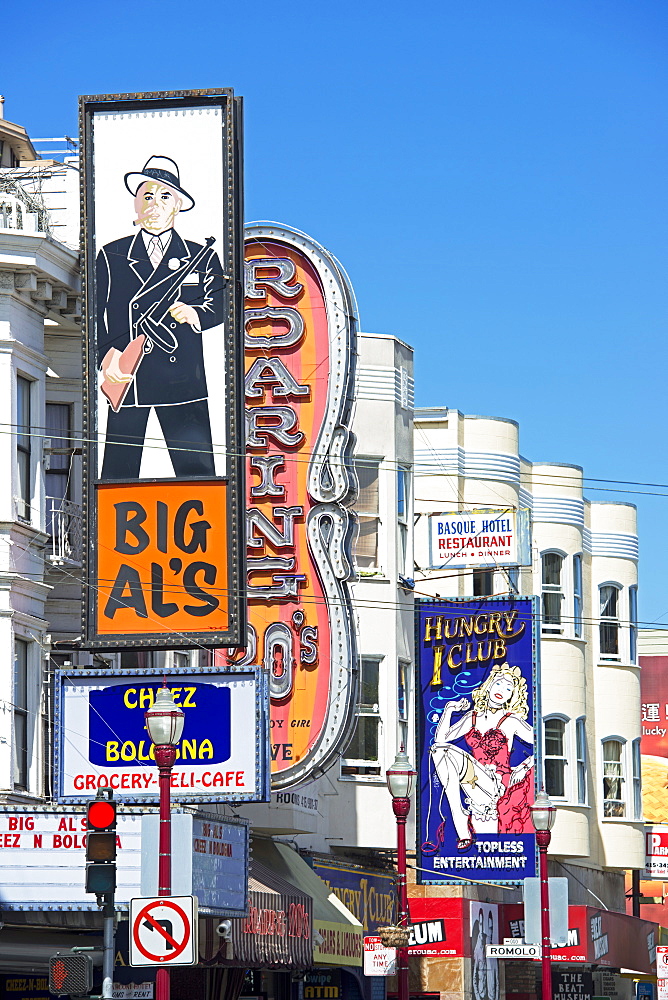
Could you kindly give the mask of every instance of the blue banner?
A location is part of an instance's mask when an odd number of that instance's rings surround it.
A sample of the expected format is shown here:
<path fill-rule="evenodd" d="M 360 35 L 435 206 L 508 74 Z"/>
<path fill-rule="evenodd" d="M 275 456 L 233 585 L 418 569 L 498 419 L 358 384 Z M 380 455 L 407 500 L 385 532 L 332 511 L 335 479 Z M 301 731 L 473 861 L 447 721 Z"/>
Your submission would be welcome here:
<path fill-rule="evenodd" d="M 456 600 L 416 601 L 416 649 L 418 709 L 417 754 L 419 777 L 417 821 L 418 882 L 425 883 L 474 881 L 517 882 L 536 873 L 535 835 L 529 808 L 534 798 L 537 649 L 537 602 L 531 596 Z"/>
<path fill-rule="evenodd" d="M 89 692 L 89 759 L 92 764 L 107 767 L 126 767 L 129 761 L 154 761 L 151 739 L 145 727 L 144 713 L 152 706 L 160 682 L 149 683 L 148 678 L 144 684 L 115 684 Z M 177 751 L 177 761 L 213 764 L 226 762 L 231 756 L 231 692 L 229 687 L 190 681 L 186 679 L 180 684 L 169 685 L 174 701 L 185 711 L 187 725 Z"/>
<path fill-rule="evenodd" d="M 328 887 L 362 924 L 365 935 L 375 935 L 379 926 L 395 924 L 398 918 L 396 884 L 395 875 L 366 870 L 340 862 L 311 857 L 307 861 Z"/>

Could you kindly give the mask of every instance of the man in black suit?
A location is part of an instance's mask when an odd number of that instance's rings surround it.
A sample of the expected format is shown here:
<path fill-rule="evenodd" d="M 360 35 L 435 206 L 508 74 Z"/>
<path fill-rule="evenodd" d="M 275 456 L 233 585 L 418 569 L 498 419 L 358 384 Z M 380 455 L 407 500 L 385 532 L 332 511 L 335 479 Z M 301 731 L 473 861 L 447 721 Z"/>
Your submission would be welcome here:
<path fill-rule="evenodd" d="M 124 183 L 134 198 L 137 233 L 105 245 L 97 256 L 96 279 L 98 364 L 108 384 L 131 384 L 117 413 L 109 408 L 101 479 L 138 479 L 150 408 L 155 408 L 169 452 L 176 477 L 214 477 L 215 473 L 201 332 L 223 322 L 225 278 L 217 255 L 210 247 L 183 240 L 173 228 L 177 215 L 194 207 L 194 200 L 181 186 L 177 164 L 167 157 L 151 156 L 141 172 L 126 174 Z M 145 334 L 142 358 L 134 377 L 123 371 L 121 353 L 139 335 Z"/>

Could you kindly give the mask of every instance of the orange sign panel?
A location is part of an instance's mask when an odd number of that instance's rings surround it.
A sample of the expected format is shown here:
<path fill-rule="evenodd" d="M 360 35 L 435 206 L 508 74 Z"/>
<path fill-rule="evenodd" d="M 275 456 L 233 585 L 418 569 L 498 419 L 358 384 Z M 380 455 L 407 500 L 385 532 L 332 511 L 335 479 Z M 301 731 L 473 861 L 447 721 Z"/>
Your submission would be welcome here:
<path fill-rule="evenodd" d="M 226 632 L 229 616 L 227 502 L 225 481 L 137 482 L 131 485 L 97 484 L 97 587 L 96 631 L 101 636 L 173 636 L 177 645 L 181 637 L 193 632 Z"/>

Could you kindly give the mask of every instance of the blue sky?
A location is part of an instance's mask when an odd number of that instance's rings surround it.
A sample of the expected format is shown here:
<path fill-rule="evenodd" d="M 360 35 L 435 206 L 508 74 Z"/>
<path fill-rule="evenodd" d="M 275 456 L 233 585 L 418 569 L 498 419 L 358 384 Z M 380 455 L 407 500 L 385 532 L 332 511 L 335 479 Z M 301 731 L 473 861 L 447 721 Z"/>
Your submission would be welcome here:
<path fill-rule="evenodd" d="M 588 489 L 589 498 L 629 500 L 638 504 L 641 542 L 640 618 L 668 625 L 668 592 L 663 577 L 668 490 L 619 482 L 668 483 L 663 403 L 666 392 L 668 105 L 668 7 L 663 0 L 431 0 L 410 7 L 395 0 L 335 3 L 167 3 L 52 4 L 37 0 L 27 37 L 24 8 L 14 3 L 3 14 L 5 44 L 0 74 L 6 116 L 39 137 L 77 133 L 77 94 L 229 86 L 246 99 L 246 219 L 274 219 L 306 231 L 336 254 L 354 282 L 364 329 L 395 334 L 415 346 L 417 405 L 443 405 L 474 413 L 513 417 L 521 423 L 521 450 L 531 460 L 581 464 L 589 478 L 616 480 L 622 493 Z"/>

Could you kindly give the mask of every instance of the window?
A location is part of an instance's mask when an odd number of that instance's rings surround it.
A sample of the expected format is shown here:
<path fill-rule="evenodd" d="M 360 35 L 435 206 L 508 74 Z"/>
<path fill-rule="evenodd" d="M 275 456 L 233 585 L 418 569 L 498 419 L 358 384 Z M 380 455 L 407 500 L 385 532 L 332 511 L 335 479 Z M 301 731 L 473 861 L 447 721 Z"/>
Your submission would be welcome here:
<path fill-rule="evenodd" d="M 494 591 L 494 571 L 485 569 L 473 570 L 473 596 L 486 596 L 493 595 Z"/>
<path fill-rule="evenodd" d="M 409 497 L 410 483 L 410 470 L 399 465 L 397 472 L 397 497 L 398 545 L 398 572 L 402 575 L 407 574 L 408 534 Z"/>
<path fill-rule="evenodd" d="M 397 706 L 398 713 L 398 717 L 401 722 L 408 722 L 407 690 L 408 674 L 410 667 L 410 663 L 399 659 L 398 666 Z"/>
<path fill-rule="evenodd" d="M 623 755 L 624 751 L 624 743 L 617 739 L 608 739 L 603 742 L 603 782 L 604 818 L 624 817 L 626 813 L 623 784 L 625 780 Z"/>
<path fill-rule="evenodd" d="M 633 815 L 634 819 L 638 820 L 642 819 L 643 814 L 642 801 L 641 776 L 641 743 L 640 739 L 635 739 L 632 744 L 632 771 L 633 793 Z"/>
<path fill-rule="evenodd" d="M 49 534 L 59 538 L 67 532 L 68 518 L 65 501 L 69 500 L 70 490 L 70 477 L 72 457 L 71 438 L 71 409 L 68 404 L 54 403 L 46 403 L 45 412 L 46 433 L 45 437 L 51 441 L 45 471 L 46 507 L 47 522 L 46 529 Z"/>
<path fill-rule="evenodd" d="M 562 610 L 563 593 L 562 588 L 562 578 L 563 558 L 560 554 L 552 552 L 542 554 L 542 632 L 550 634 L 561 634 Z"/>
<path fill-rule="evenodd" d="M 380 462 L 368 460 L 359 460 L 355 464 L 359 486 L 359 492 L 355 507 L 358 517 L 358 532 L 354 547 L 354 556 L 358 569 L 363 570 L 375 569 L 378 564 L 379 495 L 379 474 Z"/>
<path fill-rule="evenodd" d="M 586 785 L 587 773 L 586 734 L 585 717 L 581 717 L 576 720 L 576 747 L 577 769 L 577 800 L 579 804 L 585 804 L 587 800 L 587 789 Z"/>
<path fill-rule="evenodd" d="M 573 584 L 574 606 L 574 634 L 576 638 L 581 638 L 583 633 L 582 620 L 582 557 L 579 553 L 573 556 Z"/>
<path fill-rule="evenodd" d="M 143 650 L 139 651 L 133 650 L 124 650 L 119 653 L 120 669 L 139 670 L 149 669 L 157 665 L 154 662 L 154 653 L 150 650 Z"/>
<path fill-rule="evenodd" d="M 29 737 L 28 728 L 28 676 L 29 642 L 15 637 L 14 646 L 14 674 L 13 697 L 14 706 L 13 715 L 14 754 L 13 783 L 15 788 L 24 790 L 28 789 L 28 741 Z"/>
<path fill-rule="evenodd" d="M 21 376 L 17 376 L 17 444 L 18 506 L 17 515 L 21 520 L 30 521 L 32 493 L 31 482 L 31 381 Z"/>
<path fill-rule="evenodd" d="M 566 722 L 560 718 L 547 718 L 544 723 L 545 749 L 544 769 L 545 775 L 545 788 L 548 795 L 562 797 L 566 796 L 565 779 L 566 758 L 565 749 Z"/>
<path fill-rule="evenodd" d="M 71 407 L 67 404 L 46 402 L 45 410 L 46 438 L 50 440 L 50 453 L 48 457 L 48 466 L 45 473 L 46 498 L 53 498 L 57 501 L 69 499 L 70 487 L 70 471 L 72 454 L 71 435 Z M 53 509 L 55 505 L 51 505 L 49 509 Z M 51 531 L 50 526 L 46 529 Z"/>
<path fill-rule="evenodd" d="M 397 689 L 397 713 L 401 740 L 405 746 L 407 745 L 408 727 L 408 703 L 409 691 L 408 691 L 410 671 L 410 663 L 399 659 L 398 664 Z"/>
<path fill-rule="evenodd" d="M 379 733 L 380 727 L 379 704 L 379 678 L 380 658 L 363 656 L 359 661 L 359 700 L 357 710 L 357 721 L 353 736 L 345 752 L 345 760 L 342 766 L 342 775 L 380 775 L 381 771 L 379 763 Z"/>
<path fill-rule="evenodd" d="M 637 663 L 637 622 L 638 618 L 637 601 L 637 586 L 631 586 L 629 589 L 629 610 L 630 632 L 629 642 L 630 644 L 630 663 Z"/>
<path fill-rule="evenodd" d="M 605 585 L 600 588 L 600 622 L 599 627 L 600 653 L 601 659 L 619 659 L 619 587 L 612 585 Z"/>

